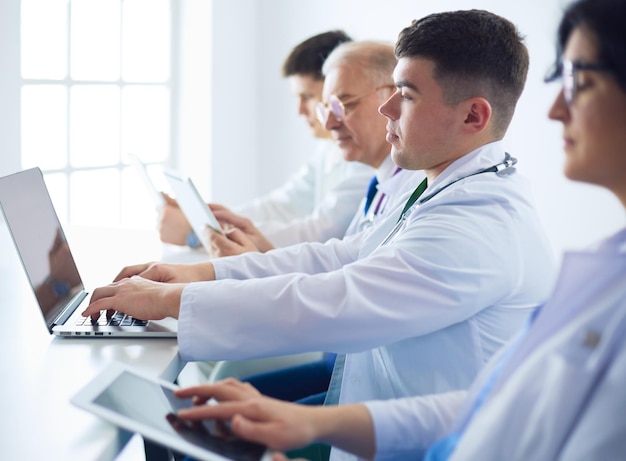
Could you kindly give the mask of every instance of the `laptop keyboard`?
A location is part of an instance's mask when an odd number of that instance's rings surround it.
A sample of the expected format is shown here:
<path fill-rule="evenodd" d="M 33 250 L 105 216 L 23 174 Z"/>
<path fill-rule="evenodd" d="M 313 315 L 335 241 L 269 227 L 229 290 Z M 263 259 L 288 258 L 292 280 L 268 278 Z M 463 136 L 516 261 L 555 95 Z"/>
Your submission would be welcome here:
<path fill-rule="evenodd" d="M 121 312 L 115 312 L 112 316 L 108 317 L 104 311 L 97 320 L 92 320 L 91 317 L 82 317 L 77 321 L 76 326 L 146 326 L 149 321 L 134 318 Z"/>

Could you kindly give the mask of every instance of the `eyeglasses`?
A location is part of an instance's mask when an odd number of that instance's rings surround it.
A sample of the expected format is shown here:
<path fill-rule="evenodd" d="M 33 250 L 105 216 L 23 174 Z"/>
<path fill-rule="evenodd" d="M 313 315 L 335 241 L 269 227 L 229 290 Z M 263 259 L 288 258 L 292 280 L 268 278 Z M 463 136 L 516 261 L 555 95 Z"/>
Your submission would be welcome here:
<path fill-rule="evenodd" d="M 330 112 L 339 121 L 343 121 L 348 113 L 346 106 L 353 105 L 365 97 L 382 89 L 389 88 L 395 88 L 395 85 L 381 85 L 361 95 L 350 98 L 342 102 L 335 94 L 329 96 L 328 103 L 318 103 L 316 107 L 316 114 L 318 119 L 322 125 L 326 125 Z"/>
<path fill-rule="evenodd" d="M 611 70 L 608 66 L 597 63 L 589 63 L 575 62 L 568 60 L 564 60 L 561 67 L 561 73 L 555 72 L 544 80 L 547 82 L 551 82 L 561 77 L 563 84 L 563 94 L 565 102 L 569 106 L 571 105 L 580 89 L 581 84 L 581 80 L 578 76 L 579 71 L 611 72 Z"/>

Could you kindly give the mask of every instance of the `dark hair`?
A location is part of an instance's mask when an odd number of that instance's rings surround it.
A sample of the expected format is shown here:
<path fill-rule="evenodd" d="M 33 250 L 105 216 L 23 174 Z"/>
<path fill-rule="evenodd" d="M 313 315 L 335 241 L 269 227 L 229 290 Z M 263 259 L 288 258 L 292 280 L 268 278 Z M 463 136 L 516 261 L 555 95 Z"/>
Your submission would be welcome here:
<path fill-rule="evenodd" d="M 336 47 L 342 43 L 352 41 L 352 39 L 344 32 L 340 30 L 335 30 L 316 35 L 307 39 L 299 44 L 290 52 L 283 65 L 282 72 L 284 77 L 296 75 L 306 75 L 311 77 L 316 80 L 323 80 L 322 67 L 324 62 L 327 57 Z"/>
<path fill-rule="evenodd" d="M 400 58 L 425 58 L 434 62 L 434 77 L 441 86 L 446 104 L 453 105 L 473 97 L 485 97 L 491 105 L 493 112 L 494 134 L 503 136 L 513 116 L 516 104 L 524 87 L 529 65 L 528 52 L 521 36 L 513 23 L 490 12 L 479 10 L 467 10 L 432 14 L 414 22 L 400 32 L 396 45 L 396 55 Z"/>
<path fill-rule="evenodd" d="M 554 65 L 546 80 L 553 80 L 560 77 L 562 65 L 562 57 L 569 38 L 574 29 L 580 27 L 588 30 L 594 35 L 598 45 L 599 63 L 605 65 L 611 70 L 622 89 L 626 92 L 626 0 L 579 0 L 568 6 L 560 23 L 557 35 L 557 57 Z"/>

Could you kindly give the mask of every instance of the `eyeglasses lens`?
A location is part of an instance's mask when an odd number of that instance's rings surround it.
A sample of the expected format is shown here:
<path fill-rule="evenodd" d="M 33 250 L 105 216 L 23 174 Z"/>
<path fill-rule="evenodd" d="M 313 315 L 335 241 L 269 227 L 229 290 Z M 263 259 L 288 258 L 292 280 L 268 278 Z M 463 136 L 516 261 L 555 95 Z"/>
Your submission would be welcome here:
<path fill-rule="evenodd" d="M 563 87 L 563 92 L 565 101 L 568 105 L 572 103 L 575 91 L 576 91 L 575 84 L 575 70 L 572 62 L 568 61 L 563 63 L 562 75 Z"/>
<path fill-rule="evenodd" d="M 338 121 L 342 121 L 345 117 L 345 109 L 343 104 L 336 95 L 332 95 L 329 97 L 329 101 L 328 105 L 330 110 Z"/>

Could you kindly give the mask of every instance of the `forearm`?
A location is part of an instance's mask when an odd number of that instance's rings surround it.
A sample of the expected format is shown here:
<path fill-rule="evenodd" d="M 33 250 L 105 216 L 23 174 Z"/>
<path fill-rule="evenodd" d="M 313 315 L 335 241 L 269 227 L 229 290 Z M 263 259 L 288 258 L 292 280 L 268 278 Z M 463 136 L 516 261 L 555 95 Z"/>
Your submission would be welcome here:
<path fill-rule="evenodd" d="M 324 244 L 316 243 L 305 243 L 283 248 L 278 248 L 267 253 L 250 253 L 224 258 L 219 258 L 213 261 L 214 272 L 216 279 L 236 279 L 240 280 L 265 277 L 273 275 L 290 274 L 295 272 L 311 274 L 336 270 L 349 263 L 354 261 L 353 246 L 349 246 L 343 241 L 332 241 Z"/>
<path fill-rule="evenodd" d="M 201 263 L 197 263 L 196 266 L 198 270 L 199 281 L 213 281 L 216 279 L 215 274 L 215 270 L 213 264 L 210 262 L 203 262 Z"/>
<path fill-rule="evenodd" d="M 366 459 L 373 458 L 376 448 L 373 423 L 369 412 L 365 406 L 360 404 L 326 407 L 311 407 L 311 422 L 315 441 L 328 444 Z"/>

